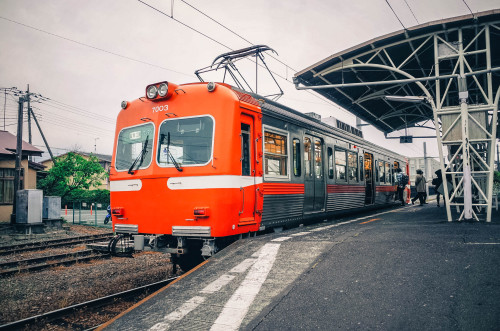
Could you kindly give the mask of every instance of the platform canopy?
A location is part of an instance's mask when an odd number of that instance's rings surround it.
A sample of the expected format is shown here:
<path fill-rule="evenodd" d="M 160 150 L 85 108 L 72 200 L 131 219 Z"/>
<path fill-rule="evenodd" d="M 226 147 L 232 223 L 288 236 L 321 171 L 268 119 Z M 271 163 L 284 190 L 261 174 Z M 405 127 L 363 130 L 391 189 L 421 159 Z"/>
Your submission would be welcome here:
<path fill-rule="evenodd" d="M 434 101 L 435 109 L 458 104 L 459 90 L 468 92 L 467 103 L 476 105 L 491 104 L 500 82 L 500 8 L 484 12 L 435 21 L 385 35 L 332 55 L 295 74 L 294 81 L 298 89 L 312 89 L 351 112 L 360 118 L 386 133 L 414 126 L 426 126 L 426 121 L 434 119 L 432 106 L 429 100 Z M 460 90 L 459 76 L 468 78 L 461 80 L 468 85 Z"/>

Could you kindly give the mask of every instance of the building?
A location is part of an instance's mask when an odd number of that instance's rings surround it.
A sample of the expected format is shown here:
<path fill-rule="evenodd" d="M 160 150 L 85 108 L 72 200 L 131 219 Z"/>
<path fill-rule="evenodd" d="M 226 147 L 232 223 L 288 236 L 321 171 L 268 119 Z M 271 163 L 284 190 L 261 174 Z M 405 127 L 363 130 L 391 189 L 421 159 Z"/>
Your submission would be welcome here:
<path fill-rule="evenodd" d="M 10 222 L 11 214 L 13 213 L 14 191 L 14 184 L 15 166 L 17 137 L 6 131 L 0 131 L 0 222 Z M 23 141 L 22 145 L 21 170 L 21 176 L 20 189 L 36 189 L 37 183 L 37 172 L 43 170 L 44 166 L 38 163 L 32 162 L 28 160 L 29 156 L 41 156 L 43 152 L 27 142 Z"/>
<path fill-rule="evenodd" d="M 417 169 L 421 169 L 423 172 L 425 177 L 429 181 L 434 177 L 436 177 L 435 172 L 440 169 L 440 165 L 439 161 L 438 161 L 433 158 L 427 158 L 427 164 L 429 165 L 428 170 L 426 165 L 424 157 L 412 157 L 408 159 L 409 161 L 409 165 L 411 184 L 414 185 L 415 178 Z"/>
<path fill-rule="evenodd" d="M 77 151 L 73 151 L 72 153 L 77 154 L 83 157 L 88 160 L 90 156 L 94 156 L 98 158 L 100 164 L 105 170 L 108 174 L 110 169 L 112 157 L 111 155 L 100 154 L 94 153 L 89 153 Z M 94 187 L 90 189 L 102 189 L 109 190 L 110 188 L 109 177 L 107 177 L 105 181 L 98 187 Z M 53 162 L 50 158 L 46 160 L 39 162 L 45 166 L 46 170 L 52 169 Z M 63 158 L 69 153 L 65 153 L 54 157 L 57 159 Z"/>

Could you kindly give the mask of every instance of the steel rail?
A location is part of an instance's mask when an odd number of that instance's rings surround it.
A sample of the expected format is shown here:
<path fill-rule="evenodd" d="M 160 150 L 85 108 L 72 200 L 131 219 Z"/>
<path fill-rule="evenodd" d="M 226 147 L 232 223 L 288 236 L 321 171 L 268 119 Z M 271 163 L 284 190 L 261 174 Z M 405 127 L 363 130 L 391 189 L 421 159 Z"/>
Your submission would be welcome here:
<path fill-rule="evenodd" d="M 91 250 L 87 250 L 82 254 L 85 256 L 81 256 L 80 252 L 74 253 L 63 254 L 51 256 L 44 258 L 37 258 L 31 260 L 41 260 L 39 261 L 30 263 L 43 263 L 41 264 L 30 265 L 24 266 L 19 266 L 22 261 L 18 261 L 8 262 L 5 264 L 19 262 L 17 267 L 13 267 L 5 270 L 0 270 L 0 276 L 8 276 L 13 274 L 17 274 L 23 272 L 36 271 L 62 265 L 66 265 L 64 266 L 75 264 L 81 262 L 87 262 L 96 259 L 107 258 L 111 256 L 109 253 L 95 253 Z M 70 259 L 66 259 L 61 261 L 57 261 L 46 263 L 42 260 L 48 261 L 51 258 L 57 258 L 62 259 L 70 257 Z M 23 261 L 29 261 L 28 259 Z"/>
<path fill-rule="evenodd" d="M 111 234 L 105 234 L 86 236 L 77 237 L 60 239 L 44 241 L 39 242 L 0 247 L 0 255 L 6 255 L 15 253 L 28 251 L 39 250 L 48 248 L 61 247 L 81 243 L 91 242 L 109 238 L 113 235 Z"/>
<path fill-rule="evenodd" d="M 158 289 L 168 284 L 179 277 L 179 276 L 139 287 L 107 296 L 59 309 L 20 320 L 8 323 L 0 326 L 0 330 L 8 330 L 19 329 L 33 323 L 41 321 L 53 320 L 68 315 L 81 308 L 94 308 L 102 305 L 109 301 L 112 301 L 119 298 L 124 298 L 145 291 L 153 289 Z"/>

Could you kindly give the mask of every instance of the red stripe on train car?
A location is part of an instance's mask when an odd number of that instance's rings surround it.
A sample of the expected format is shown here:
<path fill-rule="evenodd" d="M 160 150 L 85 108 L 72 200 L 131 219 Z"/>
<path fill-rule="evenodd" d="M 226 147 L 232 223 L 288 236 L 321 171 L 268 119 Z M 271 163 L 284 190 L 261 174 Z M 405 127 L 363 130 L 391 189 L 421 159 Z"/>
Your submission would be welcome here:
<path fill-rule="evenodd" d="M 376 188 L 376 192 L 395 192 L 396 190 L 395 186 L 377 186 Z"/>
<path fill-rule="evenodd" d="M 327 193 L 364 193 L 365 191 L 365 187 L 363 186 L 355 185 L 357 186 L 351 185 L 327 185 Z"/>
<path fill-rule="evenodd" d="M 263 194 L 268 195 L 292 194 L 304 194 L 305 191 L 304 184 L 298 184 L 270 183 L 264 183 L 263 186 Z"/>

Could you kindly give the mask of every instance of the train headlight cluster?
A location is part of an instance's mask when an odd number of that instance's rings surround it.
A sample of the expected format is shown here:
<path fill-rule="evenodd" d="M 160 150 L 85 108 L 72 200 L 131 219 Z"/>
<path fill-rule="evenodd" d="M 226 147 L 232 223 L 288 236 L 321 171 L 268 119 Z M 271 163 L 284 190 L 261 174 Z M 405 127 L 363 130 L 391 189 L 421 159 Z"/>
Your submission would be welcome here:
<path fill-rule="evenodd" d="M 155 101 L 157 100 L 170 98 L 178 87 L 177 85 L 164 81 L 165 82 L 154 83 L 156 84 L 151 84 L 146 87 L 146 95 L 147 99 Z"/>

